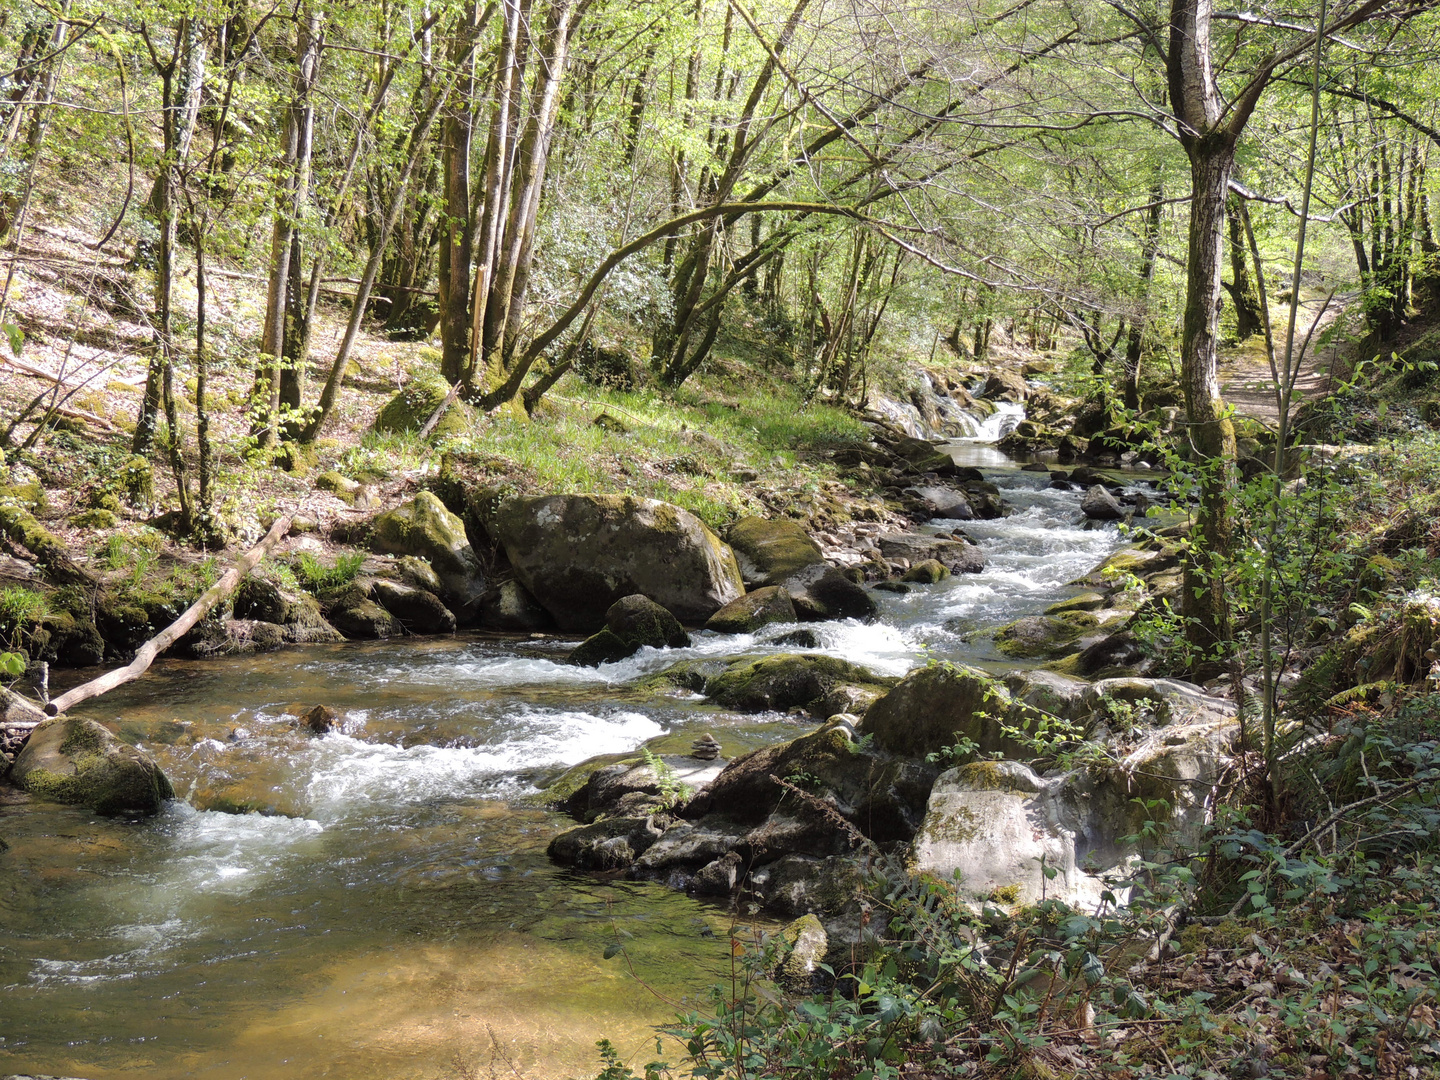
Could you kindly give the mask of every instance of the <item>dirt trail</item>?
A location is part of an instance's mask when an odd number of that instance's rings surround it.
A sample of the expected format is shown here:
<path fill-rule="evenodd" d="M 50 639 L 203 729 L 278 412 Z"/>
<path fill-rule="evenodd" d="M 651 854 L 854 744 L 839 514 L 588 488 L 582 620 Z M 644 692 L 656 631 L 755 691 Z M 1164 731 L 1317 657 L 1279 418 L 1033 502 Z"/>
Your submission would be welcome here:
<path fill-rule="evenodd" d="M 1273 427 L 1278 425 L 1279 413 L 1272 371 L 1265 353 L 1263 335 L 1256 334 L 1244 344 L 1222 352 L 1219 361 L 1219 375 L 1223 398 L 1238 414 L 1251 417 Z M 1300 358 L 1299 369 L 1292 396 L 1291 417 L 1298 405 L 1307 399 L 1324 396 L 1349 369 L 1342 335 L 1336 335 L 1336 340 L 1323 346 L 1316 345 L 1324 331 L 1345 315 L 1346 306 L 1341 297 L 1336 296 L 1325 311 L 1309 347 Z M 1301 301 L 1296 333 L 1296 347 L 1298 351 L 1309 327 L 1324 303 L 1322 298 Z M 1283 360 L 1286 307 L 1273 311 L 1272 322 L 1278 363 Z"/>

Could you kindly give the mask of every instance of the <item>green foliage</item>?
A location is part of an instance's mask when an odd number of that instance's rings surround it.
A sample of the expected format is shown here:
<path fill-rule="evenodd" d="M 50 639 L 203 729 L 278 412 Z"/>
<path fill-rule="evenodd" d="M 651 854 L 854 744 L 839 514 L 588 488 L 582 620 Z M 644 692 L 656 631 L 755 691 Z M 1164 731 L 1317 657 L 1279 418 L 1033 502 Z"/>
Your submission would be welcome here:
<path fill-rule="evenodd" d="M 357 577 L 365 559 L 364 554 L 359 552 L 345 552 L 338 555 L 333 566 L 328 566 L 310 552 L 301 551 L 290 567 L 300 586 L 311 593 L 318 593 L 325 590 L 349 584 Z"/>
<path fill-rule="evenodd" d="M 0 588 L 0 641 L 12 649 L 22 646 L 28 634 L 49 612 L 49 606 L 46 598 L 43 594 L 25 587 L 13 585 Z"/>
<path fill-rule="evenodd" d="M 689 800 L 693 793 L 691 788 L 679 780 L 670 766 L 647 748 L 641 747 L 641 756 L 646 766 L 655 774 L 659 795 L 659 802 L 652 812 L 669 812 Z"/>

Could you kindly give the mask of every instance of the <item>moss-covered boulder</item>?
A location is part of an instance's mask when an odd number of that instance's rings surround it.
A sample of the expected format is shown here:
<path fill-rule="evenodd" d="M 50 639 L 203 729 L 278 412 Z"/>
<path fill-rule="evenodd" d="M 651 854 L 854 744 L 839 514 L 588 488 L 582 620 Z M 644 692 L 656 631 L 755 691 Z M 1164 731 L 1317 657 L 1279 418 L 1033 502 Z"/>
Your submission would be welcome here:
<path fill-rule="evenodd" d="M 500 504 L 487 526 L 503 545 L 519 580 L 564 630 L 593 631 L 603 625 L 606 612 L 617 599 L 638 593 L 653 599 L 683 623 L 698 624 L 744 592 L 732 550 L 695 516 L 668 503 L 626 495 L 576 494 L 511 499 Z"/>
<path fill-rule="evenodd" d="M 752 591 L 738 598 L 716 612 L 705 624 L 705 629 L 718 633 L 735 634 L 751 633 L 768 624 L 796 622 L 798 616 L 788 591 L 783 586 L 767 586 Z"/>
<path fill-rule="evenodd" d="M 1059 615 L 1068 612 L 1093 612 L 1106 607 L 1107 599 L 1102 593 L 1087 591 L 1056 603 L 1045 609 L 1044 615 Z"/>
<path fill-rule="evenodd" d="M 58 609 L 47 614 L 32 635 L 30 650 L 34 658 L 62 667 L 88 667 L 102 664 L 105 654 L 105 643 L 93 620 Z"/>
<path fill-rule="evenodd" d="M 750 516 L 737 522 L 728 530 L 727 539 L 733 551 L 743 579 L 748 586 L 766 586 L 778 584 L 804 567 L 825 563 L 821 550 L 798 523 L 787 519 L 771 520 Z"/>
<path fill-rule="evenodd" d="M 902 438 L 891 449 L 907 471 L 918 473 L 932 472 L 942 475 L 952 475 L 955 470 L 953 459 L 926 440 L 911 438 Z"/>
<path fill-rule="evenodd" d="M 568 659 L 573 663 L 583 666 L 593 666 L 626 658 L 644 647 L 663 648 L 678 648 L 690 645 L 690 638 L 670 612 L 646 597 L 637 594 L 620 599 L 607 610 L 605 627 L 573 650 Z"/>
<path fill-rule="evenodd" d="M 1066 611 L 1053 615 L 1027 616 L 1003 625 L 994 632 L 994 639 L 1001 654 L 1017 659 L 1054 658 L 1077 651 L 1076 640 L 1098 627 L 1098 620 L 1092 613 L 1081 611 Z"/>
<path fill-rule="evenodd" d="M 894 682 L 878 676 L 864 668 L 837 658 L 819 655 L 784 653 L 753 660 L 742 658 L 731 663 L 724 672 L 708 680 L 705 689 L 706 695 L 725 707 L 750 712 L 807 707 L 824 699 L 839 686 L 846 685 L 873 688 L 886 688 Z"/>
<path fill-rule="evenodd" d="M 91 720 L 61 716 L 48 720 L 36 727 L 12 767 L 9 780 L 38 799 L 85 806 L 100 814 L 151 814 L 159 810 L 164 801 L 174 797 L 173 787 L 155 762 L 140 749 L 120 743 L 106 728 Z"/>
<path fill-rule="evenodd" d="M 372 522 L 373 546 L 380 552 L 421 557 L 428 562 L 444 586 L 446 600 L 462 625 L 473 621 L 486 588 L 485 576 L 481 564 L 472 547 L 462 521 L 448 510 L 435 494 L 423 490 L 408 503 L 379 515 Z"/>
<path fill-rule="evenodd" d="M 878 750 L 918 759 L 956 744 L 963 737 L 976 743 L 981 754 L 999 751 L 1018 755 L 1024 751 L 1002 729 L 1010 721 L 1014 705 L 1007 687 L 978 670 L 943 663 L 917 669 L 870 707 L 857 729 L 863 735 L 871 735 Z"/>
<path fill-rule="evenodd" d="M 270 622 L 237 618 L 232 619 L 204 619 L 176 643 L 172 651 L 175 655 L 200 659 L 249 655 L 271 651 L 286 645 L 288 638 L 285 627 Z"/>
<path fill-rule="evenodd" d="M 374 581 L 369 595 L 372 599 L 398 620 L 407 632 L 415 634 L 449 634 L 455 631 L 457 624 L 456 617 L 433 592 L 406 584 L 381 578 Z"/>
<path fill-rule="evenodd" d="M 319 601 L 309 594 L 284 588 L 269 579 L 251 574 L 240 584 L 235 596 L 233 611 L 237 619 L 261 621 L 283 627 L 287 641 L 298 644 L 332 643 L 342 641 L 343 635 L 324 618 Z"/>
<path fill-rule="evenodd" d="M 328 492 L 350 505 L 354 505 L 361 488 L 360 483 L 343 475 L 337 471 L 331 470 L 320 473 L 314 480 L 315 487 L 319 490 Z"/>
<path fill-rule="evenodd" d="M 897 761 L 855 742 L 853 729 L 838 719 L 806 735 L 733 759 L 710 785 L 681 810 L 686 818 L 717 826 L 720 821 L 760 827 L 755 836 L 767 862 L 790 853 L 820 856 L 848 852 L 849 845 L 832 821 L 802 805 L 775 780 L 790 782 L 824 803 L 877 842 L 910 838 L 921 820 L 928 791 L 938 770 L 926 763 Z"/>
<path fill-rule="evenodd" d="M 902 581 L 926 584 L 934 584 L 952 575 L 951 571 L 940 561 L 932 558 L 924 560 L 914 565 L 902 575 Z"/>
<path fill-rule="evenodd" d="M 448 382 L 438 374 L 428 373 L 412 377 L 393 398 L 381 409 L 374 422 L 376 432 L 408 433 L 418 431 L 445 400 L 451 388 Z M 474 410 L 469 406 L 457 400 L 449 406 L 430 436 L 437 441 L 446 437 L 468 433 L 474 425 Z"/>
<path fill-rule="evenodd" d="M 319 597 L 325 617 L 345 637 L 355 639 L 380 639 L 403 635 L 404 629 L 399 620 L 371 597 L 372 580 L 360 577 L 348 585 L 324 591 Z"/>

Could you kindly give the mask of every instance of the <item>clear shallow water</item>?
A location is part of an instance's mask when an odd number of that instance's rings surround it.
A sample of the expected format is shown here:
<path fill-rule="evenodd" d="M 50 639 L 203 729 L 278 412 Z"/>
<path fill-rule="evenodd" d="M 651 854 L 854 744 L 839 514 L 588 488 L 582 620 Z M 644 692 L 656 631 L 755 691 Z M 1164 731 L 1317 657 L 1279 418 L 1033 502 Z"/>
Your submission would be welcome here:
<path fill-rule="evenodd" d="M 560 663 L 568 643 L 453 639 L 295 649 L 224 663 L 162 662 L 143 680 L 89 704 L 87 712 L 154 751 L 184 800 L 150 823 L 109 822 L 64 806 L 0 806 L 0 937 L 0 1070 L 92 1077 L 371 1078 L 594 1075 L 593 1040 L 608 1035 L 629 1055 L 653 1051 L 650 1028 L 729 971 L 728 914 L 655 885 L 572 875 L 548 863 L 544 845 L 569 821 L 524 799 L 568 765 L 656 740 L 662 752 L 684 752 L 699 731 L 715 731 L 729 756 L 809 729 L 791 719 L 720 714 L 689 694 L 656 695 L 635 685 L 679 660 L 779 651 L 775 627 L 755 636 L 698 635 L 689 650 L 654 650 L 593 670 Z M 1045 474 L 1022 472 L 982 443 L 951 444 L 957 460 L 981 466 L 1018 511 L 1011 518 L 960 525 L 987 550 L 988 568 L 901 596 L 881 594 L 882 622 L 814 625 L 823 651 L 898 676 L 929 654 L 997 665 L 987 640 L 964 633 L 1045 608 L 1119 543 L 1116 529 L 1080 527 L 1077 494 L 1049 491 Z M 297 731 L 292 714 L 321 701 L 339 713 L 340 729 L 318 739 Z M 601 953 L 615 939 L 625 940 L 634 971 Z"/>

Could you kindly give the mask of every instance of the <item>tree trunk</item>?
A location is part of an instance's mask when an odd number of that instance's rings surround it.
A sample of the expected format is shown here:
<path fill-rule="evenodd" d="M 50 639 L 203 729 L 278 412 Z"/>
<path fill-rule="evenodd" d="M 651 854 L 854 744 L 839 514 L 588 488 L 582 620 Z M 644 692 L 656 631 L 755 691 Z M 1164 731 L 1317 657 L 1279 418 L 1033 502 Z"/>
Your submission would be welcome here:
<path fill-rule="evenodd" d="M 1262 329 L 1262 323 L 1257 290 L 1249 272 L 1246 246 L 1235 204 L 1239 201 L 1238 196 L 1231 196 L 1231 211 L 1228 215 L 1229 256 L 1231 268 L 1232 281 L 1225 286 L 1231 297 L 1235 311 L 1237 340 L 1244 341 Z"/>

